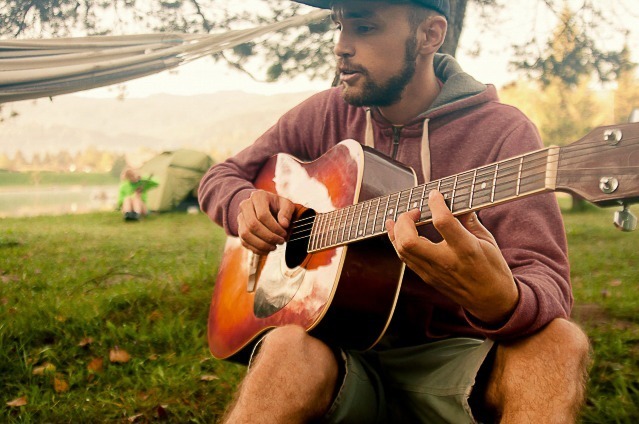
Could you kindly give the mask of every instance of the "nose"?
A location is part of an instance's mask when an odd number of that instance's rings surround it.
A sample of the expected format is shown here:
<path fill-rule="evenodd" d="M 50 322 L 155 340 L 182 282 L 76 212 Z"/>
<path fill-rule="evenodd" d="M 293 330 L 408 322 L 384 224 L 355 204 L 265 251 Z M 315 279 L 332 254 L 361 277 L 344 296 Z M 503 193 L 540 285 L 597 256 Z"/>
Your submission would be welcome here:
<path fill-rule="evenodd" d="M 336 31 L 335 40 L 334 53 L 338 58 L 351 57 L 355 54 L 355 50 L 351 41 L 343 29 L 340 31 Z"/>

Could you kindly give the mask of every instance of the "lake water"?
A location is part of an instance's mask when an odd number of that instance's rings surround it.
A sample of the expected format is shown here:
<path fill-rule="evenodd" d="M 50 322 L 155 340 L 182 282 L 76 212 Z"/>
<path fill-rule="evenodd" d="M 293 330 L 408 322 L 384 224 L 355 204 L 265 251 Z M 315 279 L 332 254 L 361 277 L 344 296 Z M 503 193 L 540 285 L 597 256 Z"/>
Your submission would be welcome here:
<path fill-rule="evenodd" d="M 36 187 L 8 187 L 0 188 L 0 218 L 83 213 L 98 211 L 114 211 L 117 203 L 118 185 L 112 186 L 58 186 Z"/>

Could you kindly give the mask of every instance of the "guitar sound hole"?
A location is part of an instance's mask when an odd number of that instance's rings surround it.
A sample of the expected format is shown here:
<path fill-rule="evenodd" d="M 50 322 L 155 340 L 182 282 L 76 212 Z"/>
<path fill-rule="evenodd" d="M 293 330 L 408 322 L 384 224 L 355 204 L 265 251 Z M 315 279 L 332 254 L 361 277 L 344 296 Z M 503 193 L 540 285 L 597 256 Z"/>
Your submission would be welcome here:
<path fill-rule="evenodd" d="M 314 222 L 315 211 L 308 209 L 302 213 L 298 219 L 293 222 L 286 248 L 285 257 L 286 265 L 290 268 L 294 268 L 300 266 L 304 261 L 308 254 L 308 249 L 313 220 Z"/>

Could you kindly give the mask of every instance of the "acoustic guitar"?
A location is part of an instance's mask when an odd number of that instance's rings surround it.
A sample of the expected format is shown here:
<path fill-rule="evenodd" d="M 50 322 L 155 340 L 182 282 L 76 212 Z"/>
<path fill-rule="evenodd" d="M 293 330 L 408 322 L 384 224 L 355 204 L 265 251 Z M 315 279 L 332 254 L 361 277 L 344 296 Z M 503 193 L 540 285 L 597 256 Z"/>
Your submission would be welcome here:
<path fill-rule="evenodd" d="M 580 140 L 568 146 L 546 148 L 417 186 L 413 170 L 353 140 L 342 141 L 313 162 L 302 162 L 287 154 L 276 155 L 266 162 L 254 183 L 255 187 L 289 198 L 297 205 L 287 241 L 265 256 L 259 256 L 244 248 L 237 237 L 228 237 L 220 264 L 212 298 L 208 323 L 209 348 L 214 357 L 245 362 L 255 341 L 270 328 L 291 324 L 299 325 L 318 338 L 344 348 L 366 350 L 374 346 L 383 336 L 391 320 L 401 287 L 405 266 L 397 256 L 386 234 L 385 221 L 409 210 L 418 209 L 422 212 L 417 226 L 433 221 L 427 203 L 428 192 L 435 189 L 443 194 L 451 211 L 456 216 L 540 193 L 556 191 L 566 192 L 600 206 L 621 205 L 624 209 L 616 213 L 615 224 L 623 230 L 633 230 L 637 221 L 628 209 L 628 205 L 639 200 L 639 124 L 623 124 L 597 128 Z"/>

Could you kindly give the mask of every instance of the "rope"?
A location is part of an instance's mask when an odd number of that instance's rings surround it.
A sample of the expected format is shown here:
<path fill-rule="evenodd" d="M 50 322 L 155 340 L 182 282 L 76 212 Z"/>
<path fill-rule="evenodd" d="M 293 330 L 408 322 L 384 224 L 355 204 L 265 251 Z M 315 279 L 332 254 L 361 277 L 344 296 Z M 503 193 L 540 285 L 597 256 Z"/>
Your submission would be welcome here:
<path fill-rule="evenodd" d="M 0 103 L 58 95 L 110 85 L 168 70 L 195 60 L 247 42 L 265 34 L 303 25 L 325 18 L 329 11 L 320 10 L 259 27 L 231 31 L 221 34 L 209 34 L 205 35 L 169 33 L 165 34 L 148 34 L 124 36 L 106 36 L 29 40 L 0 40 Z"/>

